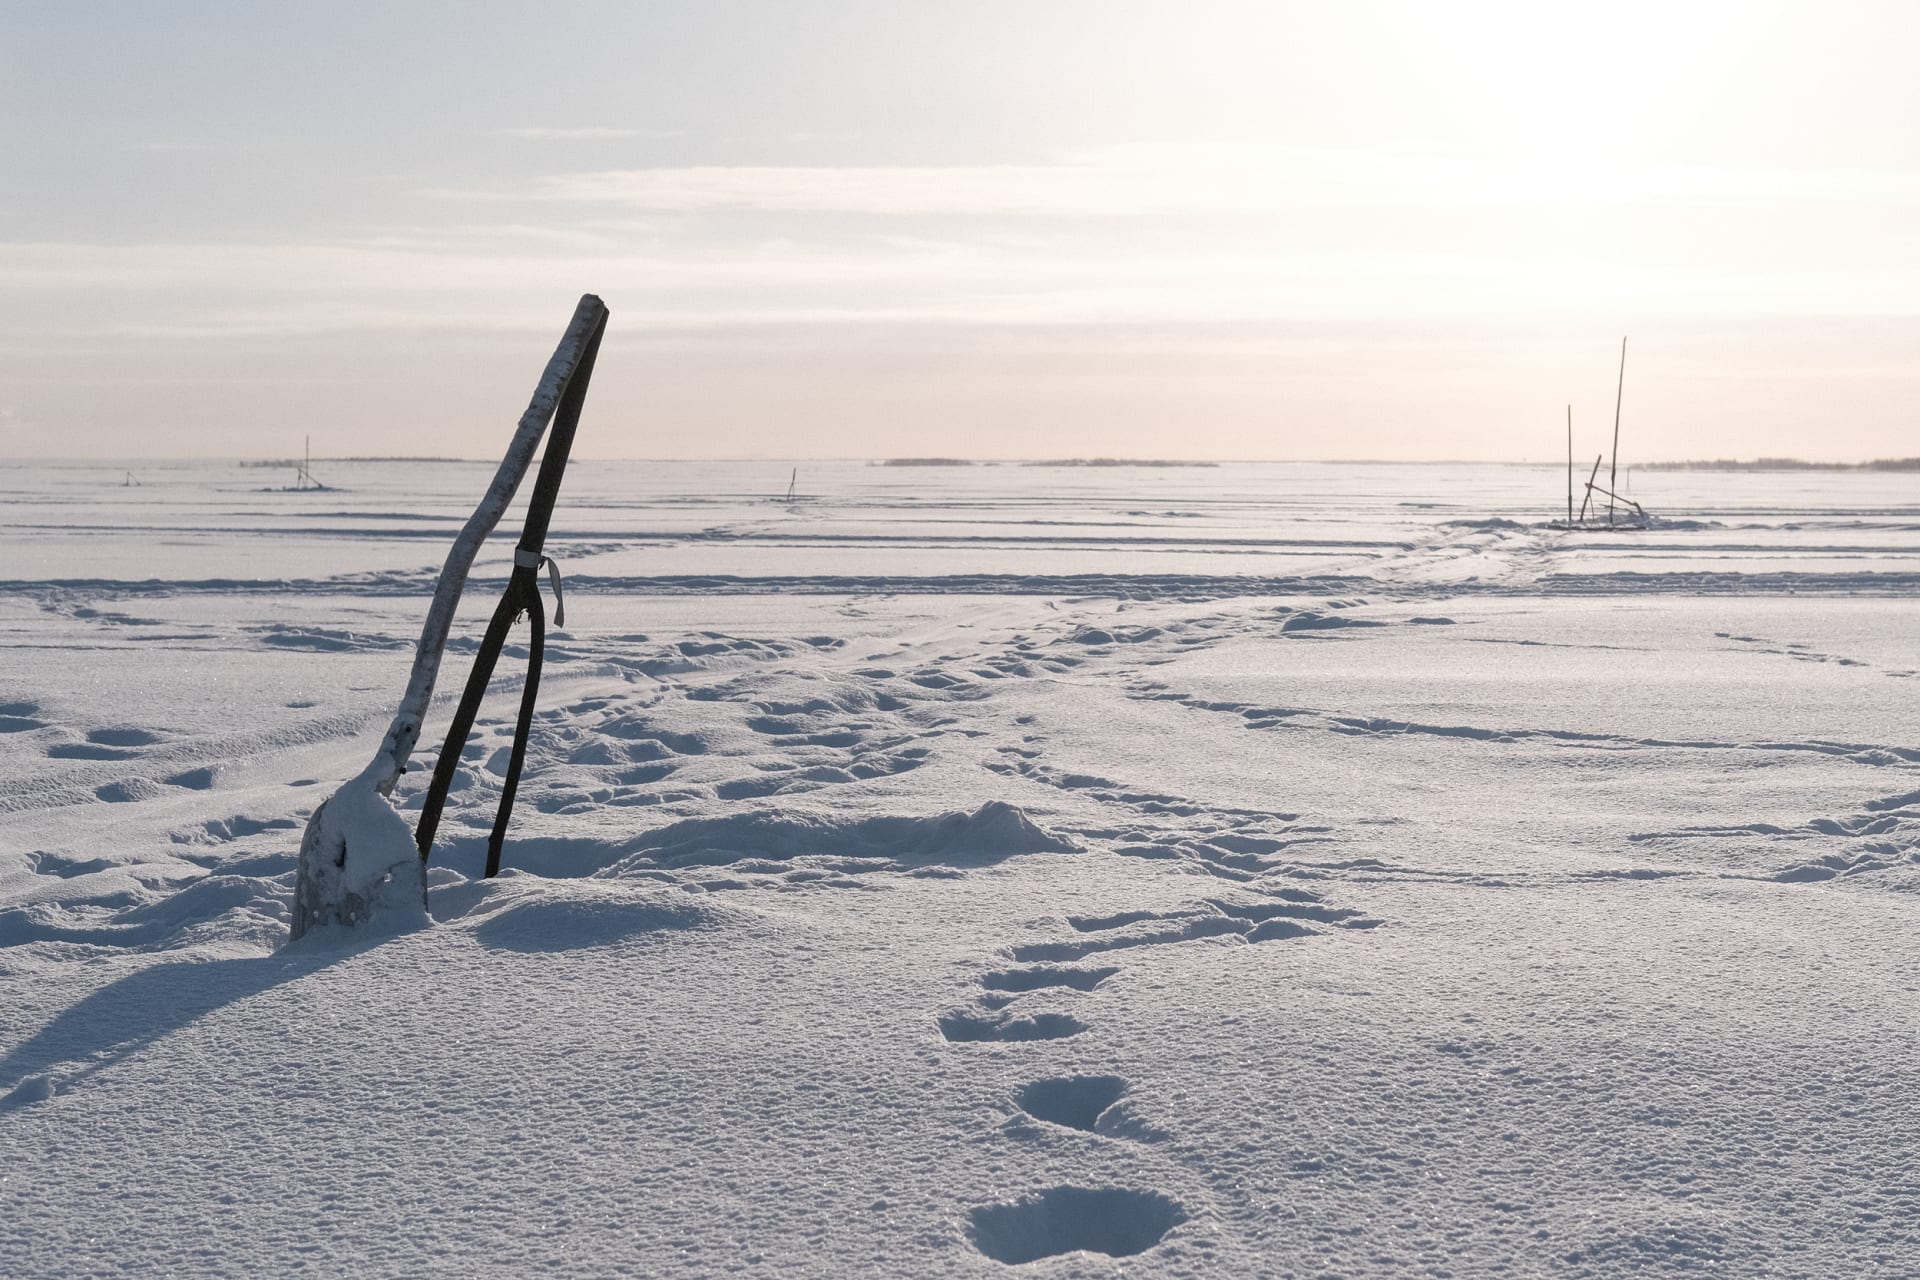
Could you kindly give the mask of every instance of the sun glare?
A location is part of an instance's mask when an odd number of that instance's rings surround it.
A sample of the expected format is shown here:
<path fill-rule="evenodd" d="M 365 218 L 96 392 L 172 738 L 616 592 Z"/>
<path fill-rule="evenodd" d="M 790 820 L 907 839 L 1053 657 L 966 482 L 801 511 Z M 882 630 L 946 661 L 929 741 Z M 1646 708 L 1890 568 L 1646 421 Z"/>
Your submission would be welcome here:
<path fill-rule="evenodd" d="M 1735 70 L 1776 6 L 1711 0 L 1675 4 L 1633 0 L 1603 7 L 1510 0 L 1471 0 L 1463 4 L 1389 3 L 1379 9 L 1425 93 L 1430 94 L 1471 143 L 1518 164 L 1663 158 L 1682 148 L 1706 109 L 1722 113 Z"/>

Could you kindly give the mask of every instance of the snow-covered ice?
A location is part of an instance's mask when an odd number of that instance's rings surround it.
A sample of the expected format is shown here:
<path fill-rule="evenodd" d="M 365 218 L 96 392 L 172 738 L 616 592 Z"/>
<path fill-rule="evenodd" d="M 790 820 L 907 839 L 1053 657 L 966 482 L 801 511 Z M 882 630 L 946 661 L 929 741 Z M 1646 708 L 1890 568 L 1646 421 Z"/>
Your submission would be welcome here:
<path fill-rule="evenodd" d="M 1633 496 L 1668 519 L 1637 534 L 1551 531 L 1564 474 L 1554 467 L 1246 465 L 1185 469 L 803 465 L 791 504 L 786 464 L 573 463 L 547 546 L 566 570 L 570 628 L 554 633 L 502 877 L 480 880 L 524 654 L 511 646 L 457 778 L 428 875 L 429 919 L 285 942 L 296 845 L 311 807 L 361 771 L 388 726 L 444 551 L 492 472 L 483 464 L 326 464 L 327 491 L 281 492 L 275 473 L 210 462 L 117 468 L 0 464 L 0 1275 L 1354 1276 L 1920 1276 L 1920 973 L 1920 499 L 1912 475 L 1635 473 Z M 506 531 L 477 560 L 427 734 L 395 801 L 410 827 L 452 702 L 512 554 Z"/>

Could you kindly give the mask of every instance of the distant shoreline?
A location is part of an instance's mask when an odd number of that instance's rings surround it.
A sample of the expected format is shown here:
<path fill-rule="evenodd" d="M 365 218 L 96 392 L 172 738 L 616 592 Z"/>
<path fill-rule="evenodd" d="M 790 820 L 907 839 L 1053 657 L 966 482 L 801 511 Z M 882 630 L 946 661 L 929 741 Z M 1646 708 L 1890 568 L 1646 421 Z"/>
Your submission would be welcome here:
<path fill-rule="evenodd" d="M 358 456 L 318 457 L 310 461 L 317 463 L 469 463 L 483 460 L 447 456 L 371 455 Z M 300 459 L 241 459 L 238 464 L 244 468 L 275 468 L 298 467 L 306 464 Z M 193 459 L 179 459 L 179 461 L 190 461 Z"/>
<path fill-rule="evenodd" d="M 1167 468 L 1189 467 L 1210 468 L 1222 465 L 1219 461 L 1100 457 L 1033 460 L 978 460 L 948 457 L 902 457 L 881 460 L 868 464 L 892 468 L 997 466 L 1090 468 L 1134 467 Z"/>
<path fill-rule="evenodd" d="M 1822 471 L 1920 472 L 1920 456 L 1896 459 L 1881 459 L 1858 463 L 1825 462 L 1786 458 L 1763 458 L 1747 461 L 1729 459 L 1642 463 L 1634 464 L 1633 469 L 1656 471 L 1709 471 L 1732 472 L 1775 471 Z"/>
<path fill-rule="evenodd" d="M 1355 458 L 1288 459 L 1217 459 L 1079 458 L 1051 459 L 919 457 L 883 458 L 857 457 L 818 458 L 730 457 L 698 458 L 576 457 L 580 462 L 591 462 L 797 466 L 851 464 L 882 468 L 1009 467 L 1050 468 L 1210 468 L 1239 465 L 1269 466 L 1414 467 L 1471 466 L 1565 468 L 1563 459 L 1377 459 Z M 1920 456 L 1847 462 L 1785 458 L 1622 461 L 1621 470 L 1728 472 L 1840 472 L 1903 473 L 1920 472 Z M 115 470 L 207 464 L 234 465 L 244 469 L 298 468 L 305 460 L 237 458 L 230 455 L 108 459 L 43 456 L 0 457 L 0 467 L 44 466 Z M 497 458 L 420 455 L 358 455 L 314 457 L 311 465 L 400 463 L 404 464 L 497 465 Z"/>

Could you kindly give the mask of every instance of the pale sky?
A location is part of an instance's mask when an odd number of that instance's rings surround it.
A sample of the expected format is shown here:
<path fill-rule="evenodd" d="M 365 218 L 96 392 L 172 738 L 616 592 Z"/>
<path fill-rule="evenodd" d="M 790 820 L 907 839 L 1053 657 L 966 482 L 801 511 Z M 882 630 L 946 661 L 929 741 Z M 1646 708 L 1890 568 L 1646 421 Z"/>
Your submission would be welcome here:
<path fill-rule="evenodd" d="M 1556 458 L 1569 400 L 1583 457 L 1611 430 L 1618 339 L 1630 335 L 1622 450 L 1625 460 L 1774 455 L 1850 460 L 1920 453 L 1920 5 L 1892 0 L 1267 2 L 715 0 L 684 3 L 271 5 L 182 2 L 11 6 L 0 20 L 0 457 L 287 456 L 311 433 L 315 454 L 498 454 L 580 292 L 599 292 L 614 312 L 576 451 L 604 457 L 1185 456 L 1220 458 Z"/>

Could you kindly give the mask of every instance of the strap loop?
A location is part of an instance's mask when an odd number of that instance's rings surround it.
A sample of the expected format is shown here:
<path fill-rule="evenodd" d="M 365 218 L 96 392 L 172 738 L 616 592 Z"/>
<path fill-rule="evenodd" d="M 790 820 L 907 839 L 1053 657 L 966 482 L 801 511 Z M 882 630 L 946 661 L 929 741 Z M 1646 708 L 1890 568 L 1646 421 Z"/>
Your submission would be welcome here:
<path fill-rule="evenodd" d="M 537 570 L 543 566 L 547 569 L 550 585 L 555 598 L 553 620 L 555 627 L 564 627 L 564 604 L 561 575 L 555 560 L 542 554 L 522 549 L 516 549 L 514 555 L 515 568 L 529 568 Z"/>

